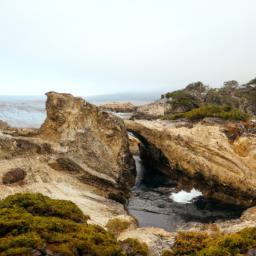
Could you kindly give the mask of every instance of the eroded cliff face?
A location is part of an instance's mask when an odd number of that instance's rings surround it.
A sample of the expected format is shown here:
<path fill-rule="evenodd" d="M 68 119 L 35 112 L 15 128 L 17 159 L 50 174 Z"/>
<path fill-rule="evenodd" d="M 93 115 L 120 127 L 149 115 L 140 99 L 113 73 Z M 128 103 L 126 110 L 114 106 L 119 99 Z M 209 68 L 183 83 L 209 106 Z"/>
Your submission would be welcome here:
<path fill-rule="evenodd" d="M 137 107 L 138 106 L 136 106 L 130 102 L 111 102 L 99 106 L 101 110 L 116 112 L 128 113 L 132 113 L 132 112 L 136 111 Z"/>
<path fill-rule="evenodd" d="M 146 162 L 160 171 L 168 175 L 171 179 L 175 179 L 181 187 L 189 190 L 194 187 L 202 191 L 205 196 L 211 198 L 227 203 L 248 207 L 256 204 L 256 137 L 252 134 L 245 134 L 235 139 L 235 141 L 230 141 L 224 132 L 224 128 L 221 124 L 213 123 L 208 125 L 202 122 L 191 124 L 179 122 L 159 121 L 146 121 L 141 120 L 136 122 L 130 121 L 126 121 L 127 128 L 138 136 L 144 144 L 144 151 L 142 147 L 142 156 Z"/>
<path fill-rule="evenodd" d="M 93 222 L 104 225 L 109 218 L 121 214 L 126 214 L 122 204 L 129 195 L 129 189 L 134 184 L 135 170 L 134 162 L 129 149 L 128 137 L 123 121 L 117 117 L 99 110 L 97 107 L 85 101 L 81 98 L 75 97 L 69 94 L 62 94 L 51 92 L 46 95 L 48 96 L 46 105 L 47 117 L 44 123 L 40 129 L 16 129 L 5 126 L 1 127 L 0 136 L 0 181 L 1 198 L 19 192 L 39 192 L 54 198 L 71 200 L 77 204 L 85 213 L 90 215 Z"/>

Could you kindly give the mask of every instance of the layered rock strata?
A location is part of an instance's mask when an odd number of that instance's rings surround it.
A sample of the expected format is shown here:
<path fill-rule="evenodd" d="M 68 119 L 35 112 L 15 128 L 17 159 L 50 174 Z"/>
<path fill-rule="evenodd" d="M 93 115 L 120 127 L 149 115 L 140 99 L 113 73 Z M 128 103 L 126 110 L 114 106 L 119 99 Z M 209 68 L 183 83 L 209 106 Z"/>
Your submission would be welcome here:
<path fill-rule="evenodd" d="M 215 199 L 224 203 L 228 203 L 246 207 L 256 205 L 256 138 L 255 134 L 245 133 L 238 136 L 233 140 L 228 139 L 227 132 L 222 124 L 212 123 L 206 124 L 202 122 L 192 124 L 179 122 L 161 121 L 149 121 L 141 120 L 136 122 L 130 121 L 126 121 L 126 125 L 129 131 L 133 132 L 141 141 L 144 146 L 141 149 L 141 155 L 145 163 L 166 174 L 172 179 L 177 181 L 181 188 L 189 191 L 194 187 L 202 191 L 206 197 Z"/>
<path fill-rule="evenodd" d="M 126 113 L 130 113 L 136 111 L 137 108 L 138 107 L 133 104 L 129 102 L 110 102 L 112 103 L 107 103 L 99 106 L 100 108 L 100 109 L 108 111 L 117 112 Z"/>
<path fill-rule="evenodd" d="M 71 200 L 77 204 L 85 213 L 90 215 L 93 222 L 103 225 L 113 216 L 126 213 L 122 204 L 129 195 L 129 191 L 134 182 L 135 172 L 134 162 L 129 149 L 129 144 L 125 126 L 121 119 L 105 112 L 101 111 L 95 106 L 85 101 L 81 98 L 75 97 L 69 94 L 62 94 L 51 92 L 47 94 L 46 110 L 48 116 L 40 129 L 16 129 L 1 125 L 0 138 L 0 181 L 1 198 L 19 192 L 39 192 L 54 198 Z"/>

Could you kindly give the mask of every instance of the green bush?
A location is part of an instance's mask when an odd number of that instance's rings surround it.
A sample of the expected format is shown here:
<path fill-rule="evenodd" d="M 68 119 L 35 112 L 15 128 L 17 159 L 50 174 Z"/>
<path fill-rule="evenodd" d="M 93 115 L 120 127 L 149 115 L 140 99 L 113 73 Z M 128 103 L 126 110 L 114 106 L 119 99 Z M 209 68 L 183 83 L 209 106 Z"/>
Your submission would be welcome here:
<path fill-rule="evenodd" d="M 125 230 L 129 227 L 130 223 L 128 221 L 122 220 L 115 218 L 117 219 L 113 219 L 109 220 L 106 226 L 107 230 L 113 234 L 114 234 L 116 238 L 117 237 Z"/>
<path fill-rule="evenodd" d="M 85 255 L 100 256 L 123 256 L 125 255 L 119 242 L 115 239 L 113 235 L 102 228 L 98 226 L 86 224 L 88 217 L 83 215 L 80 209 L 72 202 L 60 200 L 54 200 L 40 194 L 19 194 L 10 196 L 0 202 L 0 256 L 19 255 L 33 255 L 35 251 L 44 255 L 48 252 L 54 255 L 65 256 Z"/>
<path fill-rule="evenodd" d="M 122 246 L 123 249 L 127 256 L 146 256 L 150 253 L 149 252 L 147 245 L 144 243 L 139 242 L 137 239 L 133 239 L 129 238 L 121 242 Z"/>
<path fill-rule="evenodd" d="M 175 243 L 172 249 L 175 256 L 184 256 L 182 255 L 190 256 L 194 256 L 198 254 L 206 245 L 206 241 L 209 237 L 207 233 L 201 232 L 180 232 L 177 236 L 175 242 Z"/>
<path fill-rule="evenodd" d="M 175 91 L 171 93 L 167 93 L 165 96 L 168 98 L 172 98 L 171 104 L 174 109 L 181 107 L 187 110 L 188 111 L 199 106 L 200 103 L 199 102 L 197 98 L 190 94 L 181 90 L 179 91 Z"/>
<path fill-rule="evenodd" d="M 256 228 L 247 228 L 245 229 L 244 229 L 240 232 L 232 234 L 221 235 L 221 236 L 215 239 L 209 239 L 207 242 L 207 247 L 200 252 L 199 256 L 237 256 L 246 255 L 249 250 L 254 248 L 255 250 L 256 244 Z"/>
<path fill-rule="evenodd" d="M 9 196 L 4 200 L 0 202 L 0 209 L 9 208 L 21 208 L 34 215 L 42 216 L 46 216 L 59 217 L 64 219 L 68 219 L 72 220 L 76 222 L 86 222 L 89 217 L 84 215 L 80 209 L 76 205 L 70 201 L 62 200 L 55 200 L 41 194 L 23 193 L 25 194 L 17 194 L 14 196 Z"/>
<path fill-rule="evenodd" d="M 238 256 L 247 255 L 248 251 L 256 248 L 256 227 L 251 228 L 246 228 L 239 232 L 231 234 L 223 234 L 219 232 L 212 236 L 210 236 L 206 233 L 202 232 L 183 232 L 178 234 L 175 241 L 173 248 L 172 246 L 173 254 L 169 255 L 180 256 Z"/>
<path fill-rule="evenodd" d="M 249 115 L 245 113 L 244 113 L 237 109 L 233 109 L 229 106 L 222 106 L 210 104 L 211 105 L 205 105 L 199 108 L 196 108 L 190 111 L 183 113 L 178 113 L 167 117 L 167 119 L 172 119 L 185 118 L 194 121 L 202 119 L 206 117 L 214 117 L 229 120 L 247 121 L 249 119 Z"/>
<path fill-rule="evenodd" d="M 174 254 L 171 250 L 165 249 L 164 249 L 161 254 L 161 256 L 174 256 Z"/>

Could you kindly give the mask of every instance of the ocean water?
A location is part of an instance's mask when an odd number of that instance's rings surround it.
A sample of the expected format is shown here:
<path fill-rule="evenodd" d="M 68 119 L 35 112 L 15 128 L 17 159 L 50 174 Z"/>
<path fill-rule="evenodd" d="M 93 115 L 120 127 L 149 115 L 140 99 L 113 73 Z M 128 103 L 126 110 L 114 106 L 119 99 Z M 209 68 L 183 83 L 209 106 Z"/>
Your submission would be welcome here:
<path fill-rule="evenodd" d="M 46 96 L 0 96 L 0 119 L 9 123 L 9 125 L 16 127 L 32 127 L 37 128 L 41 126 L 44 121 L 46 117 L 45 106 Z M 114 101 L 127 102 L 129 101 L 137 105 L 146 104 L 153 101 L 159 97 L 159 94 L 150 94 L 141 95 L 143 94 L 120 94 L 93 96 L 83 97 L 88 101 L 94 104 L 98 105 Z M 120 116 L 125 118 L 128 114 L 120 115 Z"/>
<path fill-rule="evenodd" d="M 11 126 L 20 127 L 40 127 L 44 120 L 46 116 L 45 109 L 45 102 L 46 98 L 43 96 L 0 96 L 0 120 L 8 122 Z"/>
<path fill-rule="evenodd" d="M 133 158 L 135 159 L 137 174 L 135 185 L 132 191 L 132 194 L 129 200 L 128 209 L 130 213 L 137 219 L 140 227 L 155 227 L 162 228 L 168 231 L 172 232 L 182 228 L 188 228 L 196 222 L 199 223 L 212 223 L 217 220 L 227 220 L 239 218 L 244 209 L 239 208 L 234 206 L 221 204 L 209 199 L 203 197 L 201 192 L 195 189 L 193 189 L 189 192 L 178 190 L 173 183 L 169 182 L 169 179 L 162 174 L 154 171 L 148 166 L 145 165 L 138 155 Z"/>

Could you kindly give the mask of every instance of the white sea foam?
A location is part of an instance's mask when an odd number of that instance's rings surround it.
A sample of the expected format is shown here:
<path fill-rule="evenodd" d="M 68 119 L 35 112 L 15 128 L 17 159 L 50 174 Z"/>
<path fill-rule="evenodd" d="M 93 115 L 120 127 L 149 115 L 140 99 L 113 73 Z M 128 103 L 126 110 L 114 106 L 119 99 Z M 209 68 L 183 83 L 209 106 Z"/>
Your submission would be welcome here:
<path fill-rule="evenodd" d="M 170 196 L 171 199 L 176 202 L 181 203 L 191 203 L 193 199 L 197 197 L 202 195 L 203 194 L 199 191 L 195 189 L 193 189 L 189 192 L 185 192 L 187 191 L 182 190 L 176 193 L 172 193 Z"/>

